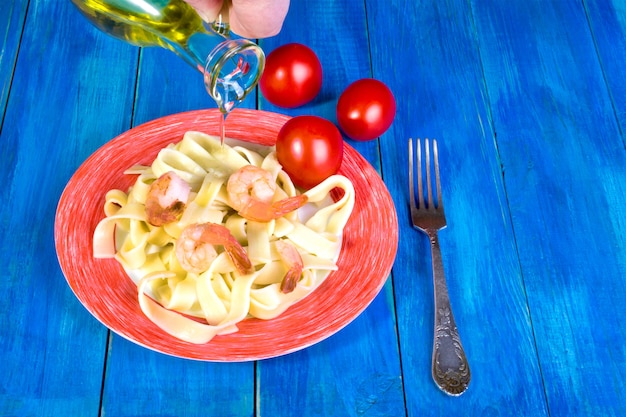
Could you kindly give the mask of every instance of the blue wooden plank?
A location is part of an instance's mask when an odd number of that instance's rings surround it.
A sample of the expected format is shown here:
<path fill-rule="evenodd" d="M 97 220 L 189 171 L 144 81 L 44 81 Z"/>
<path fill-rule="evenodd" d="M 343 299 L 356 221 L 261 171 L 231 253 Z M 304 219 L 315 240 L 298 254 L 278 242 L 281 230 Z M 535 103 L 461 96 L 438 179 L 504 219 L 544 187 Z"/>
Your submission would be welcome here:
<path fill-rule="evenodd" d="M 626 86 L 623 75 L 623 65 L 626 60 L 626 9 L 622 1 L 609 1 L 585 0 L 584 3 L 603 73 L 606 79 L 614 109 L 620 128 L 623 140 L 626 147 L 626 137 L 624 137 L 624 128 L 626 128 Z"/>
<path fill-rule="evenodd" d="M 252 416 L 254 412 L 254 363 L 221 364 L 200 362 L 171 357 L 135 345 L 114 334 L 111 338 L 103 393 L 102 414 L 121 417 L 128 416 L 170 415 L 175 416 L 214 416 L 227 417 Z M 133 117 L 133 126 L 164 116 L 191 110 L 217 107 L 205 90 L 201 74 L 171 52 L 160 48 L 142 48 Z M 255 105 L 255 96 L 245 99 L 244 108 Z M 121 41 L 111 40 L 111 46 Z"/>
<path fill-rule="evenodd" d="M 588 18 L 580 2 L 513 1 L 506 3 L 476 1 L 473 8 L 484 63 L 485 75 L 511 212 L 551 415 L 587 416 L 591 415 L 618 416 L 626 412 L 626 397 L 623 393 L 623 378 L 626 373 L 626 352 L 621 342 L 626 336 L 626 326 L 618 319 L 624 312 L 626 261 L 625 229 L 626 153 L 588 22 Z M 601 42 L 613 45 L 622 41 L 617 31 L 612 38 Z M 624 59 L 616 55 L 619 65 L 623 68 Z"/>
<path fill-rule="evenodd" d="M 260 415 L 291 416 L 298 409 L 298 415 L 309 416 L 349 417 L 364 416 L 405 416 L 401 377 L 398 363 L 397 336 L 393 323 L 389 323 L 394 314 L 391 286 L 387 285 L 365 311 L 348 326 L 330 338 L 304 350 L 282 357 L 259 362 L 257 380 Z"/>
<path fill-rule="evenodd" d="M 182 60 L 172 52 L 162 48 L 155 47 L 141 48 L 140 68 L 135 103 L 133 126 L 164 116 L 184 111 L 216 107 L 215 102 L 205 91 L 201 73 Z"/>
<path fill-rule="evenodd" d="M 1 128 L 9 92 L 14 67 L 17 57 L 19 42 L 23 27 L 27 9 L 28 1 L 11 0 L 0 3 L 0 28 L 5 28 L 0 30 L 0 126 Z"/>
<path fill-rule="evenodd" d="M 112 338 L 107 365 L 107 371 L 103 393 L 102 410 L 103 415 L 122 416 L 181 416 L 250 417 L 254 415 L 254 363 L 209 363 L 172 357 L 151 351 L 116 336 Z"/>
<path fill-rule="evenodd" d="M 128 127 L 132 101 L 124 97 L 132 97 L 135 55 L 132 49 L 124 47 L 103 48 L 103 36 L 88 28 L 69 2 L 31 2 L 22 39 L 1 135 L 2 159 L 0 166 L 0 196 L 5 203 L 0 206 L 0 260 L 8 273 L 4 275 L 0 317 L 3 336 L 0 340 L 0 360 L 3 364 L 0 379 L 0 415 L 98 415 L 107 332 L 80 304 L 70 290 L 56 262 L 53 232 L 56 205 L 64 186 L 79 164 L 107 139 Z"/>
<path fill-rule="evenodd" d="M 258 364 L 257 379 L 260 415 L 291 416 L 296 409 L 301 416 L 368 416 L 404 415 L 404 402 L 395 328 L 392 290 L 389 282 L 369 307 L 352 323 L 337 334 L 318 344 L 285 357 L 264 361 Z M 283 44 L 294 42 L 305 44 L 316 52 L 324 69 L 322 91 L 312 102 L 296 109 L 283 109 L 273 106 L 260 95 L 260 108 L 290 115 L 314 114 L 336 122 L 335 108 L 339 95 L 352 81 L 371 76 L 367 36 L 367 23 L 363 4 L 356 2 L 292 2 L 282 32 L 276 37 L 259 41 L 263 48 L 268 52 Z M 375 168 L 380 169 L 378 141 L 363 143 L 349 141 L 351 145 L 370 161 Z"/>
<path fill-rule="evenodd" d="M 393 273 L 407 411 L 409 416 L 434 415 L 525 415 L 540 416 L 548 414 L 524 288 L 499 160 L 490 119 L 490 110 L 469 2 L 462 0 L 448 0 L 436 2 L 367 2 L 373 75 L 387 83 L 396 95 L 398 113 L 392 128 L 380 138 L 383 173 L 395 202 L 400 222 L 400 246 Z M 431 376 L 431 363 L 433 328 L 433 294 L 429 243 L 425 236 L 411 229 L 408 207 L 407 141 L 409 137 L 438 138 L 442 183 L 442 191 L 448 225 L 439 235 L 452 306 L 470 364 L 472 379 L 468 391 L 458 398 L 448 397 L 435 386 Z M 392 29 L 389 22 L 398 22 Z"/>
<path fill-rule="evenodd" d="M 299 107 L 291 109 L 280 108 L 270 103 L 259 93 L 259 109 L 286 114 L 293 116 L 310 114 L 323 117 L 336 124 L 336 103 L 342 91 L 351 83 L 359 79 L 372 76 L 370 66 L 366 17 L 362 9 L 363 5 L 357 2 L 335 2 L 331 4 L 315 2 L 294 2 L 291 6 L 281 33 L 276 37 L 260 40 L 259 43 L 267 54 L 279 46 L 290 43 L 301 43 L 309 47 L 317 54 L 323 69 L 323 81 L 321 91 L 311 102 Z M 380 172 L 378 141 L 357 142 L 344 137 L 348 143 L 356 149 Z"/>

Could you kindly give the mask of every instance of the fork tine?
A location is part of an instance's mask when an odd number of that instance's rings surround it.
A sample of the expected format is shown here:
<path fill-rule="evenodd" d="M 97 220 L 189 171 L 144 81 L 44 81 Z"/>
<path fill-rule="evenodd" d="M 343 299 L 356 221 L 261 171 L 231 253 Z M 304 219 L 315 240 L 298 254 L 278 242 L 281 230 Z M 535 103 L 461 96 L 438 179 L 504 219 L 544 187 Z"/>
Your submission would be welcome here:
<path fill-rule="evenodd" d="M 413 152 L 413 140 L 409 137 L 409 170 L 411 219 L 413 228 L 418 230 L 427 235 L 430 241 L 433 278 L 435 319 L 435 327 L 432 360 L 432 376 L 438 387 L 448 394 L 456 396 L 461 394 L 467 389 L 471 376 L 469 365 L 458 332 L 450 304 L 438 236 L 438 231 L 446 227 L 446 220 L 443 208 L 438 153 L 437 140 L 425 138 L 425 167 L 422 166 L 422 156 L 421 139 L 417 138 L 417 167 L 412 166 L 415 156 Z M 416 207 L 414 173 L 417 169 L 417 182 L 419 207 Z M 424 182 L 426 182 L 426 197 L 424 193 Z M 433 199 L 433 193 L 437 193 L 435 202 Z M 423 171 L 427 173 L 423 182 Z M 436 187 L 433 191 L 433 179 Z"/>
<path fill-rule="evenodd" d="M 436 183 L 437 203 L 437 208 L 441 210 L 443 207 L 441 188 L 440 176 L 439 169 L 438 154 L 437 141 L 433 138 L 433 151 L 434 157 L 435 179 Z"/>
<path fill-rule="evenodd" d="M 412 138 L 409 138 L 408 146 L 409 150 L 409 190 L 410 204 L 411 210 L 416 209 L 415 203 L 414 186 L 414 175 L 413 170 L 414 172 L 413 157 L 413 143 Z"/>
<path fill-rule="evenodd" d="M 429 140 L 427 137 L 425 140 L 425 148 L 426 170 L 426 181 L 427 185 L 428 205 L 428 209 L 434 208 L 432 186 L 431 171 L 430 167 L 431 163 L 430 152 Z"/>
<path fill-rule="evenodd" d="M 422 166 L 421 141 L 421 140 L 419 137 L 417 140 L 417 173 L 418 179 L 417 177 L 418 185 L 418 207 L 422 210 L 425 206 L 423 189 Z"/>
<path fill-rule="evenodd" d="M 409 138 L 408 144 L 409 158 L 409 191 L 410 203 L 412 210 L 443 210 L 440 175 L 438 155 L 437 139 L 424 138 L 424 148 L 422 151 L 422 142 L 420 138 L 416 139 L 416 148 L 414 151 L 413 139 Z M 417 182 L 417 197 L 415 194 L 415 188 Z M 417 181 L 415 181 L 415 171 L 417 171 Z M 431 170 L 431 166 L 434 171 L 434 180 Z M 436 188 L 433 191 L 433 180 Z M 436 199 L 432 198 L 436 193 Z M 425 170 L 425 179 L 423 173 Z"/>

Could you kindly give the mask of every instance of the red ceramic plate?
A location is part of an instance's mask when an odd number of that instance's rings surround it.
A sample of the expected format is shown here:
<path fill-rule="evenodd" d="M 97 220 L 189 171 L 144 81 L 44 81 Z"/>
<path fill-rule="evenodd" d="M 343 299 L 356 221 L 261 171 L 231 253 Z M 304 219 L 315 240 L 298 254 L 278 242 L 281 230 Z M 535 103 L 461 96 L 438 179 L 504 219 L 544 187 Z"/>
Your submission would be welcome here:
<path fill-rule="evenodd" d="M 127 190 L 137 177 L 122 174 L 124 170 L 135 164 L 150 164 L 161 148 L 179 141 L 187 130 L 196 130 L 218 135 L 219 114 L 211 109 L 173 115 L 152 121 L 127 131 L 102 147 L 84 162 L 71 179 L 61 196 L 56 215 L 55 232 L 56 248 L 61 267 L 70 286 L 79 300 L 97 319 L 114 332 L 142 346 L 170 355 L 199 360 L 226 362 L 255 360 L 283 355 L 307 347 L 332 335 L 355 319 L 371 302 L 385 283 L 395 258 L 398 240 L 397 215 L 390 195 L 378 174 L 367 161 L 346 143 L 340 172 L 353 182 L 356 192 L 355 207 L 344 231 L 343 246 L 338 261 L 338 268 L 309 296 L 291 307 L 279 317 L 271 320 L 247 319 L 239 324 L 239 332 L 216 337 L 207 344 L 197 345 L 179 340 L 164 332 L 143 315 L 137 302 L 137 288 L 115 260 L 93 259 L 92 236 L 97 223 L 103 218 L 104 193 L 113 188 Z M 273 145 L 279 129 L 290 117 L 273 113 L 251 110 L 237 110 L 230 115 L 227 122 L 227 137 L 265 145 Z M 372 238 L 383 234 L 385 239 Z"/>

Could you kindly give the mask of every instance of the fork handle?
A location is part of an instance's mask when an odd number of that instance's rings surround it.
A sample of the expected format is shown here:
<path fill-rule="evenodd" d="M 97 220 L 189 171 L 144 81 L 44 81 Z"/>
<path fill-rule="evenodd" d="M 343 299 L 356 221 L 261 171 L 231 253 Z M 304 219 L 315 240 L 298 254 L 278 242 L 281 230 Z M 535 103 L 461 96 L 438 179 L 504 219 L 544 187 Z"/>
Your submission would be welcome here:
<path fill-rule="evenodd" d="M 451 307 L 442 261 L 437 231 L 428 231 L 431 246 L 434 289 L 434 303 L 435 311 L 434 334 L 432 365 L 432 375 L 435 382 L 443 391 L 450 395 L 457 396 L 462 394 L 468 387 L 471 375 L 469 365 L 460 338 Z"/>

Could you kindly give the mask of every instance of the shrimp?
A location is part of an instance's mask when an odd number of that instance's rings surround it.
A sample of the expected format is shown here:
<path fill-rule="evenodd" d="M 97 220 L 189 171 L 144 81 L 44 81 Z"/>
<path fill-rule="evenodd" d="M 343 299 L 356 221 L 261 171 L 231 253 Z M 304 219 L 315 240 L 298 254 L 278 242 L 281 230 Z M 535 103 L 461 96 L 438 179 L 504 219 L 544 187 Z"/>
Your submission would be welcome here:
<path fill-rule="evenodd" d="M 301 207 L 307 202 L 307 195 L 300 195 L 273 202 L 273 200 L 277 186 L 270 172 L 253 165 L 248 165 L 243 167 L 231 175 L 227 184 L 227 191 L 232 207 L 243 217 L 249 220 L 261 222 L 266 222 L 283 216 Z"/>
<path fill-rule="evenodd" d="M 195 223 L 187 226 L 183 230 L 175 245 L 175 250 L 176 256 L 182 267 L 189 272 L 196 273 L 200 273 L 206 271 L 218 255 L 215 246 L 219 245 L 223 246 L 224 250 L 239 273 L 243 275 L 247 274 L 252 271 L 252 265 L 245 250 L 227 228 L 223 225 L 212 223 Z"/>
<path fill-rule="evenodd" d="M 176 221 L 184 211 L 191 189 L 190 185 L 174 172 L 170 171 L 162 175 L 151 184 L 148 191 L 145 203 L 146 217 L 147 221 L 154 226 L 161 226 Z"/>
<path fill-rule="evenodd" d="M 281 281 L 280 290 L 286 294 L 293 291 L 301 277 L 303 269 L 303 262 L 300 254 L 297 250 L 294 245 L 282 240 L 278 240 L 275 244 L 281 259 L 288 267 L 288 271 Z"/>

